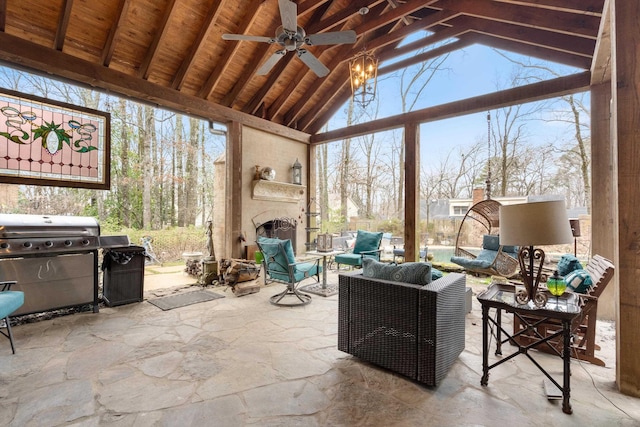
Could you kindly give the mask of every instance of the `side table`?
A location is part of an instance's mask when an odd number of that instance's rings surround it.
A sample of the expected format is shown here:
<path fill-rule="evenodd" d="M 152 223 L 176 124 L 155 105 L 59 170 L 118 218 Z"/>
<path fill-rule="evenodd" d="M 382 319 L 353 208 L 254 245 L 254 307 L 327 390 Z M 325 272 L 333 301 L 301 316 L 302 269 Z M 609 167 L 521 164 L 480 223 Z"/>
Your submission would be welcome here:
<path fill-rule="evenodd" d="M 328 285 L 327 280 L 327 260 L 332 256 L 344 253 L 344 251 L 338 250 L 334 250 L 327 252 L 315 251 L 307 251 L 306 254 L 314 256 L 322 256 L 323 260 L 322 264 L 323 268 L 322 275 L 322 282 L 318 284 L 318 283 L 302 286 L 301 290 L 317 295 L 326 297 L 334 295 L 338 293 L 338 289 L 337 284 Z"/>
<path fill-rule="evenodd" d="M 570 358 L 571 322 L 581 311 L 581 303 L 579 295 L 567 292 L 559 297 L 549 296 L 547 303 L 544 307 L 538 308 L 531 304 L 519 305 L 515 300 L 516 285 L 507 284 L 494 284 L 476 296 L 482 307 L 483 339 L 483 375 L 481 379 L 481 386 L 488 386 L 489 370 L 507 361 L 520 354 L 526 355 L 534 364 L 562 393 L 563 403 L 562 408 L 564 413 L 571 414 L 572 410 L 570 403 Z M 563 360 L 563 382 L 562 387 L 531 355 L 529 350 L 539 345 L 550 345 L 546 342 L 561 335 L 563 339 L 562 355 L 556 349 L 555 351 Z M 535 332 L 536 324 L 549 319 L 554 319 L 561 322 L 562 330 L 546 337 L 540 337 L 536 342 L 526 345 L 520 345 L 514 338 L 527 330 Z M 509 342 L 518 348 L 515 352 L 489 365 L 489 323 L 496 326 L 496 355 L 502 356 L 502 343 Z M 524 329 L 512 335 L 501 326 L 502 310 L 512 313 L 523 322 Z M 544 319 L 530 324 L 521 316 L 526 314 L 534 314 Z M 495 320 L 489 316 L 489 311 L 493 307 L 496 311 Z M 506 338 L 502 340 L 502 332 Z"/>

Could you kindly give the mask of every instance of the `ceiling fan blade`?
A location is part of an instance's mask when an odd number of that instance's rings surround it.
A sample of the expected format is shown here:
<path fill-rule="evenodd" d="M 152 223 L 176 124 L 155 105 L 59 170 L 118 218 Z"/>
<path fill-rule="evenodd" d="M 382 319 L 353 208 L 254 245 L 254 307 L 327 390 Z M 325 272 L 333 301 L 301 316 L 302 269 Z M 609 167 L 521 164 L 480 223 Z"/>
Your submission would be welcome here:
<path fill-rule="evenodd" d="M 323 64 L 311 53 L 305 49 L 297 49 L 297 56 L 319 77 L 323 77 L 329 74 L 330 70 Z"/>
<path fill-rule="evenodd" d="M 256 75 L 265 75 L 271 71 L 271 70 L 282 57 L 286 54 L 287 50 L 278 50 L 264 62 L 262 66 L 257 70 Z"/>
<path fill-rule="evenodd" d="M 289 0 L 278 0 L 283 29 L 287 31 L 295 34 L 297 31 L 297 4 Z"/>
<path fill-rule="evenodd" d="M 254 41 L 259 42 L 274 43 L 275 39 L 270 37 L 258 36 L 247 35 L 233 34 L 223 34 L 222 37 L 223 40 L 247 41 Z"/>
<path fill-rule="evenodd" d="M 305 43 L 309 45 L 322 45 L 345 44 L 351 44 L 356 42 L 356 35 L 355 31 L 351 30 L 346 30 L 348 31 L 332 32 L 314 34 L 310 35 L 305 38 Z"/>

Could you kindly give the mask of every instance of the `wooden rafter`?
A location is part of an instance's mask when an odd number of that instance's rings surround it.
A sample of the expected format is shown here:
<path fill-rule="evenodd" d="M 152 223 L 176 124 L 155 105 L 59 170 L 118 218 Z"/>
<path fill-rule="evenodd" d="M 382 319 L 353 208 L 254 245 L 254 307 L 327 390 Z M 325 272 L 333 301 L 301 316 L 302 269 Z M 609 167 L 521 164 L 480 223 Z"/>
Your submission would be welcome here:
<path fill-rule="evenodd" d="M 59 51 L 62 51 L 70 19 L 72 7 L 73 7 L 73 0 L 64 0 L 64 5 L 61 11 L 54 41 L 54 48 Z"/>
<path fill-rule="evenodd" d="M 0 32 L 5 32 L 6 14 L 7 0 L 0 0 Z"/>
<path fill-rule="evenodd" d="M 131 0 L 119 0 L 118 7 L 116 14 L 117 17 L 115 25 L 111 25 L 102 53 L 101 61 L 104 66 L 108 67 L 112 58 L 115 46 L 115 42 L 126 18 Z"/>
<path fill-rule="evenodd" d="M 204 41 L 214 27 L 220 11 L 224 6 L 225 2 L 223 1 L 217 1 L 212 4 L 196 38 L 192 43 L 191 48 L 186 56 L 183 60 L 172 82 L 171 86 L 175 89 L 179 90 L 181 89 L 187 74 L 189 70 L 196 58 L 196 56 Z M 254 0 L 253 4 L 259 3 L 259 1 Z"/>
<path fill-rule="evenodd" d="M 158 53 L 159 46 L 163 38 L 165 37 L 167 29 L 167 25 L 173 13 L 176 2 L 176 0 L 168 0 L 159 29 L 155 34 L 153 41 L 146 54 L 139 68 L 138 76 L 144 80 L 148 79 L 150 72 L 150 67 L 154 59 Z"/>

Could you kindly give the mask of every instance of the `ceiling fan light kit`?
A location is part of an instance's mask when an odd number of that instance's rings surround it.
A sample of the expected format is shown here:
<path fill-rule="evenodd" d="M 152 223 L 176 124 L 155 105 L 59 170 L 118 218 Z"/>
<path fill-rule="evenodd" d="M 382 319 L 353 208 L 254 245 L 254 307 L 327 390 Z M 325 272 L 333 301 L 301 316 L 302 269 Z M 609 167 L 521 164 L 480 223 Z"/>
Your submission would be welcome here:
<path fill-rule="evenodd" d="M 295 51 L 297 57 L 319 77 L 323 77 L 329 74 L 330 70 L 314 55 L 302 46 L 349 44 L 356 43 L 356 32 L 351 30 L 307 35 L 303 28 L 297 25 L 297 4 L 289 0 L 278 0 L 282 24 L 277 29 L 274 37 L 233 34 L 223 34 L 222 38 L 226 40 L 262 42 L 272 44 L 278 44 L 281 48 L 272 54 L 261 66 L 257 71 L 256 75 L 264 75 L 270 72 L 277 63 L 287 52 Z"/>

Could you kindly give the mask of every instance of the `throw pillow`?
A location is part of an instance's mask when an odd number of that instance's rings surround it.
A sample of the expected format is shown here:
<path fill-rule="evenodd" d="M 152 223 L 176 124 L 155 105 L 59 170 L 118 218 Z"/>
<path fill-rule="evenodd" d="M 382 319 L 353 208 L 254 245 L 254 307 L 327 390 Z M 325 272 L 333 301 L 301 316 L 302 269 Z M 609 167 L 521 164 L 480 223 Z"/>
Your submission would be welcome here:
<path fill-rule="evenodd" d="M 582 269 L 583 267 L 579 261 L 574 255 L 568 254 L 564 254 L 561 258 L 558 263 L 557 268 L 558 273 L 562 276 L 566 276 L 575 270 Z"/>
<path fill-rule="evenodd" d="M 388 264 L 379 262 L 371 258 L 363 258 L 363 276 L 377 279 L 393 281 L 413 284 L 424 285 L 430 283 L 432 279 L 431 272 L 432 269 L 431 264 L 422 262 L 412 262 L 404 263 L 399 265 L 395 264 Z"/>
<path fill-rule="evenodd" d="M 590 274 L 586 270 L 582 269 L 578 269 L 569 273 L 565 278 L 568 287 L 575 292 L 580 293 L 587 293 L 589 289 L 593 284 Z"/>
<path fill-rule="evenodd" d="M 439 279 L 443 277 L 443 272 L 442 272 L 439 270 L 432 267 L 431 270 L 431 280 L 434 281 Z"/>

